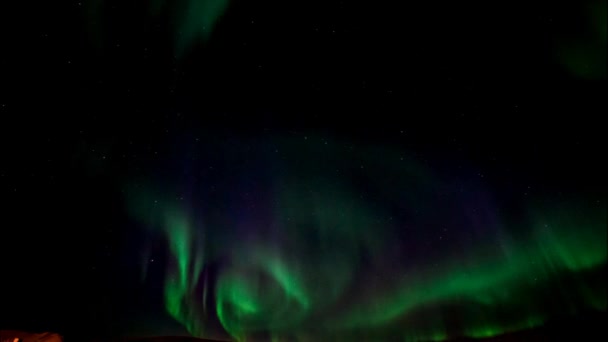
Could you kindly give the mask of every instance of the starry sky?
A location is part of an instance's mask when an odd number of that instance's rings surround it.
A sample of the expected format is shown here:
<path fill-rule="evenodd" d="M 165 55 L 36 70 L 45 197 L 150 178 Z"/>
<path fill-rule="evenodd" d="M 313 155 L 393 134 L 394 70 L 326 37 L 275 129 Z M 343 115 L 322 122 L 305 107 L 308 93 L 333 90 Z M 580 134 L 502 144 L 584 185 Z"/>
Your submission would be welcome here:
<path fill-rule="evenodd" d="M 0 4 L 0 118 L 0 195 L 3 218 L 0 231 L 0 328 L 58 332 L 74 342 L 132 336 L 186 335 L 240 341 L 418 341 L 511 336 L 567 336 L 579 338 L 598 332 L 606 313 L 606 204 L 601 115 L 606 111 L 606 0 L 594 0 L 567 6 L 550 2 L 457 3 L 332 1 L 156 0 L 83 0 L 60 2 L 37 1 Z"/>

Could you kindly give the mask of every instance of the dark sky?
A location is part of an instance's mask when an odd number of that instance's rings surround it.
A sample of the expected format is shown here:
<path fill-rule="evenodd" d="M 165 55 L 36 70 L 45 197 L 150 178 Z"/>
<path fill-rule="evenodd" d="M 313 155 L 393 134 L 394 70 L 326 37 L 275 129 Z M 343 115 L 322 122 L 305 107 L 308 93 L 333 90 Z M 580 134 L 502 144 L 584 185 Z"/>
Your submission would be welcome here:
<path fill-rule="evenodd" d="M 207 41 L 196 40 L 181 53 L 176 50 L 175 18 L 169 12 L 151 18 L 149 0 L 105 1 L 102 11 L 84 1 L 3 1 L 0 7 L 0 191 L 2 220 L 0 234 L 0 328 L 51 330 L 77 336 L 93 330 L 99 335 L 112 335 L 139 328 L 119 326 L 116 307 L 126 316 L 143 311 L 158 312 L 158 321 L 168 322 L 161 303 L 150 302 L 159 289 L 139 290 L 136 250 L 138 236 L 127 231 L 132 222 L 125 211 L 122 187 L 129 176 L 159 167 L 161 158 L 174 150 L 175 140 L 186 135 L 217 134 L 227 140 L 238 137 L 296 137 L 309 135 L 407 150 L 446 173 L 458 174 L 460 161 L 484 173 L 506 208 L 517 208 L 521 195 L 530 192 L 550 197 L 565 193 L 605 202 L 604 132 L 606 40 L 594 28 L 595 12 L 605 7 L 605 1 L 560 4 L 553 1 L 454 2 L 342 1 L 232 1 Z M 166 333 L 180 332 L 177 324 L 164 323 Z"/>

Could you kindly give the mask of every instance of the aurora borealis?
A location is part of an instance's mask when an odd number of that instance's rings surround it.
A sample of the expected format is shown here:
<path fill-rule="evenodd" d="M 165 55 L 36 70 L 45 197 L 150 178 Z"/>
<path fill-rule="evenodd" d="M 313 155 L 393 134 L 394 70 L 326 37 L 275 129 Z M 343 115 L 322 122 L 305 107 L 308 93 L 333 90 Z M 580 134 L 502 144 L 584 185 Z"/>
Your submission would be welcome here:
<path fill-rule="evenodd" d="M 515 341 L 592 341 L 608 339 L 606 178 L 605 148 L 607 0 L 562 3 L 553 1 L 466 2 L 306 0 L 90 0 L 42 1 L 0 1 L 0 117 L 0 214 L 0 331 L 51 332 L 64 337 L 65 342 L 190 341 L 272 342 Z"/>
<path fill-rule="evenodd" d="M 301 140 L 218 144 L 199 154 L 195 164 L 184 166 L 183 174 L 194 174 L 193 168 L 207 169 L 202 177 L 177 179 L 173 185 L 157 186 L 153 178 L 135 181 L 128 186 L 128 202 L 135 218 L 164 241 L 170 254 L 164 287 L 166 310 L 196 336 L 205 337 L 221 328 L 238 341 L 272 338 L 275 342 L 293 339 L 300 341 L 349 340 L 356 336 L 369 340 L 443 340 L 460 336 L 488 337 L 541 325 L 556 315 L 572 315 L 589 310 L 606 311 L 606 290 L 595 281 L 606 268 L 606 218 L 604 209 L 574 198 L 565 204 L 542 198 L 530 200 L 518 221 L 505 216 L 482 181 L 439 174 L 402 153 L 387 148 L 352 145 L 307 137 Z M 213 172 L 223 173 L 219 185 Z"/>

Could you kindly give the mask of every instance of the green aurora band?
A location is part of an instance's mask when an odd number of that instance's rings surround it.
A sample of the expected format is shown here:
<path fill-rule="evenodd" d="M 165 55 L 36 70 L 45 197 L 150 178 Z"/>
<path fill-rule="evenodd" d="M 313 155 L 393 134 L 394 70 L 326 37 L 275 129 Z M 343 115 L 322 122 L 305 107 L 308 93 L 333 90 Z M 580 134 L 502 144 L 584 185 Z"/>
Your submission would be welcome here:
<path fill-rule="evenodd" d="M 177 200 L 174 191 L 160 191 L 152 181 L 131 183 L 128 204 L 137 219 L 166 237 L 171 257 L 165 284 L 165 302 L 168 312 L 194 335 L 204 337 L 214 331 L 210 321 L 217 320 L 228 334 L 239 341 L 273 340 L 322 341 L 359 340 L 374 341 L 396 336 L 405 341 L 444 340 L 459 336 L 482 338 L 538 326 L 558 314 L 575 314 L 587 310 L 606 311 L 605 271 L 607 254 L 605 210 L 581 200 L 557 203 L 544 199 L 538 203 L 529 203 L 526 222 L 509 223 L 493 208 L 489 195 L 441 197 L 449 183 L 413 161 L 391 152 L 361 148 L 349 155 L 338 149 L 327 149 L 321 157 L 313 149 L 295 147 L 282 162 L 282 171 L 272 175 L 267 192 L 253 199 L 254 208 L 239 210 L 231 204 L 218 211 L 231 213 L 232 218 L 197 208 L 201 202 Z M 362 195 L 353 179 L 368 174 L 365 184 L 376 187 Z M 207 276 L 209 265 L 221 263 L 215 277 Z M 201 199 L 208 204 L 219 199 L 209 197 Z"/>
<path fill-rule="evenodd" d="M 227 9 L 230 1 L 228 0 L 147 0 L 146 20 L 140 22 L 138 26 L 145 28 L 142 34 L 151 27 L 153 23 L 158 23 L 159 18 L 168 20 L 173 33 L 174 48 L 176 56 L 181 56 L 191 47 L 197 43 L 206 42 L 210 37 L 219 20 Z M 103 23 L 106 11 L 112 3 L 106 0 L 84 0 L 86 19 L 86 24 L 93 41 L 99 49 L 103 44 L 104 32 L 107 28 Z"/>
<path fill-rule="evenodd" d="M 606 78 L 607 39 L 608 26 L 607 19 L 607 0 L 593 0 L 587 2 L 582 6 L 583 10 L 579 15 L 585 19 L 581 25 L 570 25 L 567 30 L 558 34 L 554 37 L 556 49 L 555 54 L 557 62 L 561 64 L 570 74 L 579 79 L 594 80 L 605 80 Z"/>
<path fill-rule="evenodd" d="M 573 15 L 582 17 L 583 21 L 581 27 L 571 25 L 553 32 L 547 38 L 551 40 L 554 47 L 554 60 L 566 71 L 576 78 L 581 79 L 606 79 L 607 23 L 606 0 L 592 0 L 581 6 L 573 7 Z M 166 22 L 172 36 L 175 57 L 183 57 L 191 47 L 209 40 L 218 23 L 229 7 L 230 0 L 146 0 L 144 22 L 138 22 L 136 26 L 143 28 L 138 34 L 144 35 L 152 31 L 154 26 Z M 104 44 L 105 31 L 109 29 L 109 24 L 105 23 L 106 15 L 110 16 L 114 14 L 109 8 L 117 5 L 108 0 L 85 0 L 85 21 L 92 41 L 99 50 Z M 139 18 L 139 13 L 133 13 L 134 17 Z"/>

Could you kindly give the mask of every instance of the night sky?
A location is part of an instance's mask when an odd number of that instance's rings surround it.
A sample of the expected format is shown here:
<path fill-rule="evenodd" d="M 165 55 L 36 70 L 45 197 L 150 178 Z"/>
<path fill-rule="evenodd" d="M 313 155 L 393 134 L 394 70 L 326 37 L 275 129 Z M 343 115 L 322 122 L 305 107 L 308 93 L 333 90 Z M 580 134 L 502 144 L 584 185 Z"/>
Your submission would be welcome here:
<path fill-rule="evenodd" d="M 568 335 L 583 340 L 600 331 L 606 315 L 607 230 L 605 180 L 606 8 L 606 0 L 582 1 L 563 5 L 550 1 L 468 2 L 326 1 L 163 0 L 2 1 L 0 11 L 0 328 L 58 332 L 72 342 L 140 336 L 183 335 L 243 341 L 414 341 L 523 336 L 533 340 Z"/>

